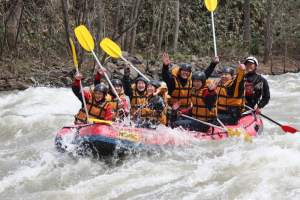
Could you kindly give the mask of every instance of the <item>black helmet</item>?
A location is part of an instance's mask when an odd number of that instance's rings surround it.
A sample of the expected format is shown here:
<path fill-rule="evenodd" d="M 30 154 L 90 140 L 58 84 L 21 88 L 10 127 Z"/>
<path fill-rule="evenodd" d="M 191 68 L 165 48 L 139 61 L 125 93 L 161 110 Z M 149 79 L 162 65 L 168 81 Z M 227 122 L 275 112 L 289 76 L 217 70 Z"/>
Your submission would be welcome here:
<path fill-rule="evenodd" d="M 135 82 L 138 83 L 136 82 L 141 81 L 145 82 L 146 85 L 148 82 L 144 77 L 140 76 L 136 78 Z"/>
<path fill-rule="evenodd" d="M 153 85 L 155 88 L 159 88 L 161 85 L 160 81 L 155 80 L 151 80 L 149 83 L 149 85 Z"/>
<path fill-rule="evenodd" d="M 123 84 L 122 81 L 119 79 L 112 79 L 111 82 L 113 86 L 121 86 L 122 88 Z"/>
<path fill-rule="evenodd" d="M 204 72 L 200 71 L 195 71 L 197 72 L 193 72 L 192 79 L 193 80 L 199 80 L 203 82 L 206 81 L 206 76 Z"/>
<path fill-rule="evenodd" d="M 103 83 L 99 83 L 101 84 L 97 84 L 94 88 L 94 91 L 97 92 L 101 92 L 105 94 L 106 95 L 108 91 L 108 87 Z"/>
<path fill-rule="evenodd" d="M 182 70 L 190 71 L 191 73 L 192 69 L 192 66 L 191 65 L 186 63 L 183 63 L 179 65 L 179 69 Z"/>
<path fill-rule="evenodd" d="M 234 74 L 234 69 L 230 67 L 223 67 L 222 71 L 221 72 L 222 74 L 225 73 L 231 74 L 232 77 Z"/>

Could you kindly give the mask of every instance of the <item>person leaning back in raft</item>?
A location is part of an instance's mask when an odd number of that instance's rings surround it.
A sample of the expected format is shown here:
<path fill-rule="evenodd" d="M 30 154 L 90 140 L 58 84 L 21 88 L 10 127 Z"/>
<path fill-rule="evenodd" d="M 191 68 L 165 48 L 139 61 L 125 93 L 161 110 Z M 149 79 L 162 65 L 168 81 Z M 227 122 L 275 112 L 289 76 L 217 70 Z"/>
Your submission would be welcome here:
<path fill-rule="evenodd" d="M 81 92 L 82 92 L 86 102 L 87 111 L 90 118 L 94 118 L 102 120 L 107 120 L 111 121 L 113 118 L 113 111 L 111 105 L 106 101 L 106 97 L 108 90 L 108 88 L 104 83 L 96 84 L 93 90 L 87 90 L 81 91 L 80 88 L 80 80 L 82 79 L 82 75 L 80 74 L 76 74 L 75 77 L 74 81 L 72 85 L 72 90 L 73 92 L 81 102 L 82 104 L 81 108 L 77 114 L 75 116 L 75 122 L 73 123 L 78 124 L 87 123 L 87 118 L 85 110 Z"/>

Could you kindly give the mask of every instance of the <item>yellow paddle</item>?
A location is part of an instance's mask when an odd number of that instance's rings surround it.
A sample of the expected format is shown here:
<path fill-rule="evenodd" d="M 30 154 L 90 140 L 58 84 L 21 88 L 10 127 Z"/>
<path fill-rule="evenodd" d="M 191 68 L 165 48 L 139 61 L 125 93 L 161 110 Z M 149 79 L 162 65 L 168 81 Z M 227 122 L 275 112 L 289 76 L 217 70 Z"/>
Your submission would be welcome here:
<path fill-rule="evenodd" d="M 102 120 L 94 118 L 89 118 L 88 120 L 89 122 L 98 123 L 109 125 L 112 125 L 113 122 L 112 121 Z"/>
<path fill-rule="evenodd" d="M 83 25 L 80 25 L 74 29 L 75 35 L 82 48 L 89 52 L 91 52 L 95 59 L 97 63 L 104 72 L 104 75 L 109 84 L 117 98 L 121 103 L 121 100 L 119 96 L 111 82 L 107 74 L 104 70 L 105 69 L 100 62 L 94 51 L 95 44 L 92 36 L 88 29 Z"/>
<path fill-rule="evenodd" d="M 229 137 L 238 137 L 243 136 L 244 141 L 248 142 L 252 142 L 252 137 L 244 130 L 235 129 L 231 128 L 227 128 L 222 122 L 222 127 L 220 126 L 215 125 L 211 123 L 203 121 L 187 115 L 183 114 L 179 115 L 185 118 L 193 120 L 206 125 L 212 127 L 223 130 L 223 131 L 227 132 Z"/>
<path fill-rule="evenodd" d="M 148 78 L 140 71 L 135 67 L 133 66 L 134 65 L 122 56 L 122 51 L 120 47 L 114 42 L 108 38 L 104 38 L 100 43 L 100 45 L 103 51 L 105 52 L 109 55 L 114 58 L 120 58 L 128 64 L 140 75 L 148 81 L 150 81 L 150 79 Z"/>
<path fill-rule="evenodd" d="M 217 6 L 217 0 L 204 0 L 206 8 L 211 12 L 212 26 L 213 35 L 214 49 L 214 54 L 216 58 L 217 55 L 217 51 L 216 42 L 215 31 L 214 18 L 214 14 L 213 14 Z"/>
<path fill-rule="evenodd" d="M 74 65 L 76 69 L 76 73 L 79 74 L 78 63 L 76 51 L 75 46 L 71 38 L 69 38 L 69 40 L 72 52 Z M 85 99 L 84 95 L 83 91 L 84 93 L 81 80 L 79 80 L 80 84 L 81 95 L 84 106 L 85 112 L 88 120 L 89 116 L 89 114 L 88 113 Z"/>

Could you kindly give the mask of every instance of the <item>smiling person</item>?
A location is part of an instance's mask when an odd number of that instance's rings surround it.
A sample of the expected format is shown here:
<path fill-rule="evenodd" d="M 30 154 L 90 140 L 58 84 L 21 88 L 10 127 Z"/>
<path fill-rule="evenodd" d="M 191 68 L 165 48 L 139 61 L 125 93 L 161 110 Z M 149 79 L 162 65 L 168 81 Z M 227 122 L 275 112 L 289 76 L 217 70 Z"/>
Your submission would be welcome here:
<path fill-rule="evenodd" d="M 128 68 L 127 65 L 124 69 L 123 84 L 125 94 L 130 98 L 130 102 L 131 106 L 130 113 L 133 118 L 137 117 L 135 116 L 138 110 L 143 107 L 147 104 L 147 87 L 148 81 L 144 78 L 140 76 L 136 78 L 134 82 L 132 84 L 132 81 L 130 79 L 130 68 Z"/>
<path fill-rule="evenodd" d="M 87 123 L 87 118 L 84 106 L 82 97 L 81 92 L 83 92 L 89 117 L 90 117 L 102 120 L 110 120 L 110 122 L 113 118 L 113 111 L 111 105 L 107 102 L 105 97 L 106 97 L 108 90 L 108 88 L 104 83 L 96 84 L 93 90 L 87 90 L 81 91 L 80 88 L 80 80 L 82 79 L 82 75 L 80 74 L 76 74 L 72 86 L 72 90 L 73 92 L 81 102 L 82 104 L 81 108 L 77 114 L 75 116 L 75 124 Z"/>
<path fill-rule="evenodd" d="M 216 113 L 215 108 L 217 96 L 216 91 L 217 83 L 213 80 L 207 80 L 205 73 L 201 71 L 193 72 L 192 81 L 193 79 L 193 85 L 192 94 L 190 102 L 191 103 L 189 111 L 192 117 L 199 120 L 207 122 L 211 122 L 215 119 Z M 206 132 L 208 129 L 210 127 L 194 120 L 188 119 L 180 119 L 174 123 L 174 126 L 181 126 L 186 129 L 197 131 Z M 182 114 L 188 114 L 187 112 Z"/>
<path fill-rule="evenodd" d="M 266 79 L 256 72 L 258 65 L 258 61 L 255 57 L 251 56 L 250 56 L 246 58 L 244 63 L 246 67 L 245 84 L 245 91 L 246 105 L 250 107 L 255 109 L 258 112 L 260 112 L 260 109 L 264 107 L 269 103 L 270 97 L 270 92 L 268 83 Z"/>
<path fill-rule="evenodd" d="M 130 106 L 130 102 L 129 97 L 125 95 L 122 81 L 119 79 L 112 79 L 111 82 L 115 89 L 121 101 L 119 101 L 119 100 L 112 90 L 113 89 L 110 89 L 107 96 L 106 95 L 106 100 L 109 101 L 109 102 L 112 107 L 114 114 L 114 121 L 115 119 L 119 119 L 121 120 L 129 114 Z M 104 75 L 105 70 L 99 69 L 96 74 L 94 81 L 94 85 L 96 85 L 100 83 L 101 79 Z"/>
<path fill-rule="evenodd" d="M 157 125 L 162 124 L 166 125 L 164 108 L 165 108 L 164 100 L 161 96 L 157 94 L 160 87 L 161 86 L 160 81 L 155 80 L 151 80 L 147 85 L 147 90 L 146 88 L 147 94 L 147 104 L 137 112 L 139 116 L 137 121 L 138 127 L 151 128 L 155 128 Z"/>
<path fill-rule="evenodd" d="M 224 67 L 222 71 L 221 79 L 217 87 L 217 93 L 218 97 L 217 102 L 217 115 L 220 120 L 226 125 L 233 125 L 237 124 L 244 106 L 245 99 L 244 98 L 244 84 L 245 68 L 245 64 L 239 64 L 236 76 L 234 76 L 234 70 L 228 67 Z"/>

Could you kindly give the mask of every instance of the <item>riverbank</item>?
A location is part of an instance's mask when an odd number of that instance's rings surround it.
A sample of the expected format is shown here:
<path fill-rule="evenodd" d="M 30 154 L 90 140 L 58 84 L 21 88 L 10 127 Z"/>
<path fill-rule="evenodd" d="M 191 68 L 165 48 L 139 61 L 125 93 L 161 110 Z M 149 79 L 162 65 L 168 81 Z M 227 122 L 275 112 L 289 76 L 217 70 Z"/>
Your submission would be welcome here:
<path fill-rule="evenodd" d="M 71 59 L 63 58 L 50 58 L 42 60 L 33 58 L 14 59 L 10 58 L 3 58 L 0 62 L 1 69 L 0 82 L 0 91 L 17 90 L 23 90 L 33 86 L 65 87 L 70 87 L 72 83 L 72 79 L 74 72 L 73 64 Z M 267 64 L 260 64 L 258 72 L 264 74 L 276 74 L 276 75 L 289 72 L 293 72 L 295 73 L 300 71 L 300 63 L 295 60 L 286 60 L 285 63 L 286 67 L 284 72 L 284 60 L 280 57 L 274 57 L 272 62 L 273 67 L 271 72 L 271 62 Z M 145 59 L 141 55 L 129 56 L 125 51 L 124 55 L 140 70 L 147 75 L 156 79 L 160 77 L 161 67 L 161 60 Z M 180 63 L 182 62 L 191 63 L 194 69 L 199 70 L 204 68 L 209 65 L 210 57 L 198 57 L 194 55 L 186 56 L 178 54 L 171 56 L 175 63 Z M 109 60 L 105 65 L 109 74 L 119 78 L 123 75 L 124 62 L 120 60 Z M 92 84 L 92 75 L 94 71 L 94 61 L 90 59 L 84 61 L 80 70 L 86 78 L 85 77 L 84 84 L 87 85 Z M 225 65 L 228 66 L 235 66 L 239 59 L 237 58 L 229 58 L 221 57 L 221 62 L 215 71 L 217 72 L 220 67 Z M 137 76 L 136 71 L 131 70 L 132 79 Z"/>

